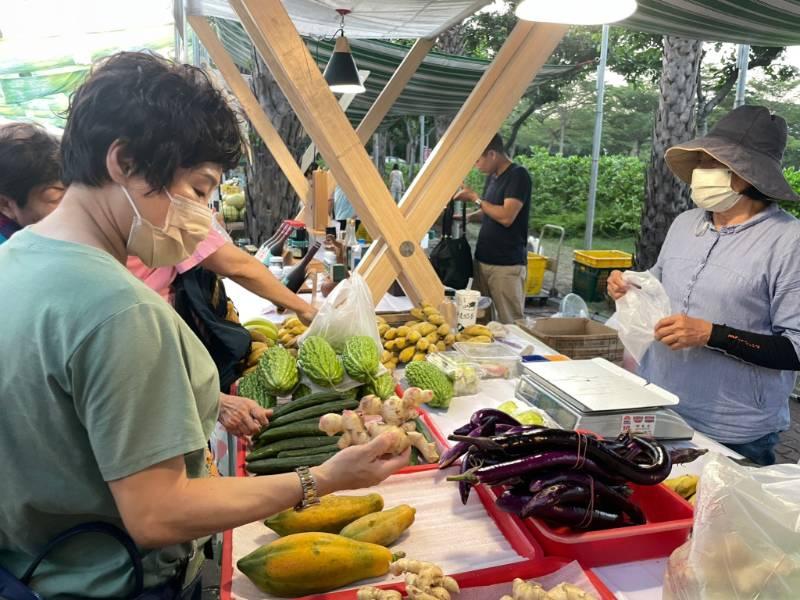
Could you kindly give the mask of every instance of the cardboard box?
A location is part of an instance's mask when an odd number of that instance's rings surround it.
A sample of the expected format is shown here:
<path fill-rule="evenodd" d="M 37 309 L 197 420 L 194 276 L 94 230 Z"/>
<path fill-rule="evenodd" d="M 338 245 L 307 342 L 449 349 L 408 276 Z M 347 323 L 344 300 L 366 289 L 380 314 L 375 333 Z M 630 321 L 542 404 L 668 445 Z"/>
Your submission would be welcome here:
<path fill-rule="evenodd" d="M 624 349 L 616 330 L 595 321 L 584 318 L 546 318 L 538 319 L 532 324 L 527 320 L 520 320 L 515 323 L 524 330 L 559 352 L 572 359 L 587 359 L 601 357 L 620 365 L 622 364 Z"/>

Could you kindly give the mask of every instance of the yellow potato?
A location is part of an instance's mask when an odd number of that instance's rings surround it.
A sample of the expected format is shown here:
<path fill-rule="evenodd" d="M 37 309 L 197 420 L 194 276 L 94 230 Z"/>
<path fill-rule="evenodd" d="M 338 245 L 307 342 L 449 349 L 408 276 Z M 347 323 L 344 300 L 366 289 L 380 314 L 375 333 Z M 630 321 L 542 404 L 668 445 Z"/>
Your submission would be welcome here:
<path fill-rule="evenodd" d="M 444 342 L 442 341 L 440 341 L 436 343 L 437 350 L 442 352 L 446 350 L 446 346 Z"/>
<path fill-rule="evenodd" d="M 444 323 L 439 326 L 437 330 L 437 334 L 441 337 L 444 337 L 450 334 L 450 326 L 446 323 Z"/>
<path fill-rule="evenodd" d="M 423 351 L 427 350 L 429 346 L 432 346 L 427 338 L 422 338 L 417 341 L 416 346 L 417 350 L 419 351 Z"/>
<path fill-rule="evenodd" d="M 410 362 L 413 358 L 415 354 L 415 349 L 413 346 L 404 349 L 400 352 L 399 357 L 399 362 L 405 363 Z"/>
<path fill-rule="evenodd" d="M 441 314 L 436 313 L 428 316 L 428 321 L 429 323 L 438 327 L 444 323 L 444 319 Z"/>
<path fill-rule="evenodd" d="M 418 331 L 412 330 L 407 334 L 406 338 L 408 342 L 413 344 L 414 343 L 418 342 L 421 338 L 422 337 L 420 332 Z"/>
<path fill-rule="evenodd" d="M 408 334 L 410 330 L 408 326 L 402 326 L 397 328 L 397 337 L 406 337 Z"/>
<path fill-rule="evenodd" d="M 425 360 L 426 353 L 415 353 L 412 358 L 412 362 L 416 362 L 424 360 Z"/>
<path fill-rule="evenodd" d="M 385 340 L 392 340 L 396 338 L 397 336 L 397 329 L 393 328 L 389 328 L 384 334 L 383 336 Z"/>
<path fill-rule="evenodd" d="M 404 349 L 407 345 L 407 341 L 405 337 L 398 337 L 394 340 L 395 342 L 395 348 L 396 350 L 400 350 Z"/>

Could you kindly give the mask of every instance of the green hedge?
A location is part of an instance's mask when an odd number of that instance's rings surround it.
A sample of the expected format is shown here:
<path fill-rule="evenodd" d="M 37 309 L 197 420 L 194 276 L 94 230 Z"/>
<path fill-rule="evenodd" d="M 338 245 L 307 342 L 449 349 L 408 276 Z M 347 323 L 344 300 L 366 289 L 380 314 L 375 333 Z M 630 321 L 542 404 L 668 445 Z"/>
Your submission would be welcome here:
<path fill-rule="evenodd" d="M 565 227 L 568 236 L 578 236 L 584 234 L 586 221 L 585 217 L 590 177 L 591 158 L 587 156 L 561 156 L 549 154 L 544 148 L 533 148 L 530 155 L 516 155 L 515 161 L 527 168 L 531 174 L 533 181 L 532 206 L 530 224 L 533 231 L 538 231 L 544 223 L 551 223 Z M 635 236 L 640 228 L 640 218 L 645 189 L 646 163 L 635 157 L 620 155 L 607 155 L 600 158 L 594 233 L 599 236 L 613 238 L 627 238 Z M 467 179 L 468 185 L 481 192 L 486 178 L 474 168 Z M 794 188 L 800 194 L 800 172 L 793 167 L 783 171 Z M 800 203 L 784 203 L 783 207 L 800 218 Z"/>

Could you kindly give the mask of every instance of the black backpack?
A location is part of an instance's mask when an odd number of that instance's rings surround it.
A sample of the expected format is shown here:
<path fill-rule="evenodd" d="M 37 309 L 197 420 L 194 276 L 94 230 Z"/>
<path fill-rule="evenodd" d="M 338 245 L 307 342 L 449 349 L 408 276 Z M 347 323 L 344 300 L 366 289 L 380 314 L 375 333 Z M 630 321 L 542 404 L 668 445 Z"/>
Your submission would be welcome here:
<path fill-rule="evenodd" d="M 239 324 L 226 320 L 228 300 L 223 286 L 216 274 L 201 267 L 195 267 L 177 277 L 173 284 L 174 302 L 175 309 L 206 347 L 217 367 L 219 374 L 221 391 L 227 393 L 232 385 L 241 375 L 244 365 L 243 359 L 249 354 L 251 341 L 250 333 Z"/>
<path fill-rule="evenodd" d="M 466 237 L 466 203 L 462 201 L 462 219 L 463 225 L 461 237 L 457 238 L 452 238 L 452 229 L 454 218 L 454 204 L 452 200 L 445 209 L 442 221 L 442 238 L 430 254 L 430 261 L 444 286 L 456 289 L 464 289 L 473 274 L 473 262 L 471 249 Z"/>

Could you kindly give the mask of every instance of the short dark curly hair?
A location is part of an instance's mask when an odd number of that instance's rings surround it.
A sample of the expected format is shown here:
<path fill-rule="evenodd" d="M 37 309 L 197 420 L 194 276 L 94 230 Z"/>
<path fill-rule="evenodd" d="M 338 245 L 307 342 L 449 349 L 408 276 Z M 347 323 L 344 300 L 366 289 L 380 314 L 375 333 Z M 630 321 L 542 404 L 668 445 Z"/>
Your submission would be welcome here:
<path fill-rule="evenodd" d="M 0 128 L 0 195 L 6 196 L 23 209 L 26 205 L 32 190 L 39 186 L 51 184 L 60 184 L 62 176 L 59 149 L 59 139 L 37 124 L 24 122 L 3 124 Z"/>
<path fill-rule="evenodd" d="M 66 125 L 61 144 L 65 184 L 79 183 L 98 188 L 111 180 L 105 164 L 109 147 L 117 140 L 125 142 L 125 156 L 131 162 L 132 175 L 142 176 L 155 191 L 170 184 L 178 168 L 190 168 L 205 162 L 220 164 L 225 171 L 236 166 L 241 156 L 243 144 L 237 116 L 203 71 L 193 66 L 175 63 L 153 54 L 141 52 L 122 52 L 113 55 L 96 64 L 86 80 L 72 95 Z"/>

